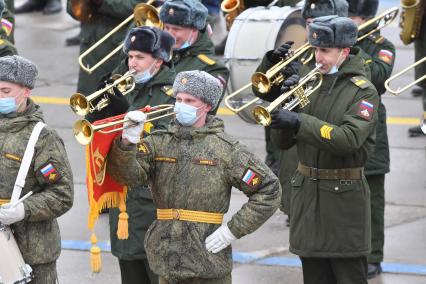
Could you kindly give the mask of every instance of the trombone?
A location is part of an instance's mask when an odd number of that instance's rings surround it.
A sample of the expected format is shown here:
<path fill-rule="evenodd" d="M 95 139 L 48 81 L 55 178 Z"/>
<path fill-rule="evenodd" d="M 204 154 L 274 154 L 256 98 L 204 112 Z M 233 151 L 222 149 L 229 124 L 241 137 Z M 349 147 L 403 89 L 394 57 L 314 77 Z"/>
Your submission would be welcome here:
<path fill-rule="evenodd" d="M 137 27 L 142 26 L 154 26 L 163 29 L 163 24 L 160 19 L 159 15 L 159 11 L 161 7 L 157 8 L 151 4 L 156 0 L 151 0 L 146 3 L 140 3 L 136 5 L 133 11 L 133 14 L 131 15 L 112 30 L 104 36 L 97 42 L 79 56 L 78 61 L 81 68 L 86 72 L 90 74 L 96 69 L 110 58 L 116 53 L 123 48 L 124 42 L 122 43 L 98 62 L 94 66 L 90 67 L 89 64 L 85 65 L 83 61 L 85 57 L 104 42 L 110 37 L 124 26 L 134 19 L 135 24 Z"/>
<path fill-rule="evenodd" d="M 95 111 L 99 111 L 101 110 L 110 104 L 110 100 L 108 94 L 114 95 L 113 87 L 117 87 L 120 92 L 124 95 L 128 94 L 130 92 L 135 88 L 134 71 L 128 71 L 123 75 L 115 74 L 110 78 L 115 81 L 111 84 L 108 84 L 103 88 L 91 94 L 87 97 L 80 93 L 76 93 L 71 96 L 70 101 L 70 107 L 77 115 L 84 116 Z M 104 96 L 95 104 L 92 102 L 97 99 L 102 96 Z"/>
<path fill-rule="evenodd" d="M 394 80 L 425 61 L 426 61 L 426 56 L 424 57 L 413 64 L 407 67 L 398 73 L 390 77 L 385 81 L 384 85 L 387 91 L 393 95 L 397 96 L 404 92 L 421 81 L 426 79 L 426 74 L 414 81 L 401 88 L 399 86 L 397 90 L 392 89 L 390 86 L 390 82 Z"/>
<path fill-rule="evenodd" d="M 112 121 L 96 125 L 91 124 L 88 120 L 84 119 L 78 120 L 74 123 L 73 130 L 74 136 L 79 143 L 83 145 L 87 145 L 91 143 L 93 139 L 95 132 L 99 132 L 105 134 L 121 131 L 125 128 L 124 123 L 130 121 L 129 119 L 125 119 L 123 114 L 117 117 L 111 118 Z M 151 108 L 147 107 L 140 109 L 140 111 L 144 111 L 149 116 L 157 115 L 154 117 L 150 118 L 145 121 L 145 123 L 154 121 L 168 116 L 175 115 L 175 112 L 171 112 L 164 114 L 160 114 L 174 109 L 174 104 L 165 104 L 163 105 L 159 105 Z M 104 129 L 115 126 L 120 124 L 123 124 L 123 126 L 109 130 Z M 133 126 L 133 124 L 129 126 Z"/>
<path fill-rule="evenodd" d="M 271 112 L 279 107 L 284 104 L 283 108 L 290 111 L 300 104 L 301 109 L 306 106 L 310 102 L 308 98 L 311 94 L 317 90 L 322 84 L 322 75 L 319 71 L 320 65 L 312 70 L 299 81 L 298 85 L 293 88 L 289 91 L 284 93 L 276 99 L 267 107 L 260 106 L 256 106 L 252 111 L 254 117 L 257 123 L 268 127 L 271 123 Z"/>

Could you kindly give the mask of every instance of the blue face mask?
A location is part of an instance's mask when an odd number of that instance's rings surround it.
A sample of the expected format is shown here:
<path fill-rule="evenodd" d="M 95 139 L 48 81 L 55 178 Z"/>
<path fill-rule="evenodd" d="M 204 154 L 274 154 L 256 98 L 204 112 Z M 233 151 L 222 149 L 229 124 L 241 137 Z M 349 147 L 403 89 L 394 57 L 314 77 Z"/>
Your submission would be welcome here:
<path fill-rule="evenodd" d="M 181 47 L 180 47 L 175 50 L 179 50 L 184 49 L 190 47 L 191 44 L 190 43 L 192 39 L 191 36 L 192 38 L 192 30 L 187 40 L 183 43 Z"/>
<path fill-rule="evenodd" d="M 137 84 L 141 84 L 145 83 L 150 80 L 153 76 L 150 71 L 152 67 L 153 67 L 156 62 L 156 60 L 155 60 L 148 69 L 142 72 L 143 73 L 139 73 L 135 75 L 134 76 L 136 85 Z"/>
<path fill-rule="evenodd" d="M 176 112 L 176 118 L 181 125 L 185 126 L 191 126 L 198 120 L 197 113 L 198 108 L 195 107 L 187 104 L 176 102 L 174 108 L 174 112 Z"/>
<path fill-rule="evenodd" d="M 14 97 L 9 97 L 7 98 L 0 98 L 0 113 L 3 114 L 8 114 L 17 111 L 19 105 L 17 105 Z"/>
<path fill-rule="evenodd" d="M 339 62 L 340 58 L 342 54 L 342 51 L 341 51 L 338 58 L 336 62 L 336 64 L 333 65 L 327 74 L 329 74 L 329 75 L 337 73 L 338 71 L 337 63 Z"/>

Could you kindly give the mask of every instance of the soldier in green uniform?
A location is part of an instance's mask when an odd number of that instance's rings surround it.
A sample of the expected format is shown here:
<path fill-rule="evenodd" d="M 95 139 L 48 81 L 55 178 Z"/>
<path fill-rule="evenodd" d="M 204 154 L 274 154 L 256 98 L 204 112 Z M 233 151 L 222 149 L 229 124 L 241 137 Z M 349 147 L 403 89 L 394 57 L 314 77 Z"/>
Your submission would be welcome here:
<path fill-rule="evenodd" d="M 31 266 L 34 278 L 30 283 L 39 284 L 55 284 L 57 279 L 56 261 L 61 251 L 61 240 L 58 224 L 56 219 L 70 209 L 73 203 L 73 177 L 63 142 L 56 132 L 46 125 L 41 131 L 40 135 L 35 145 L 34 154 L 25 181 L 21 196 L 33 191 L 32 195 L 14 207 L 4 204 L 0 207 L 0 223 L 10 225 L 25 262 Z M 2 142 L 2 154 L 0 160 L 0 176 L 1 180 L 0 189 L 0 203 L 7 203 L 11 196 L 29 138 L 36 124 L 44 121 L 42 110 L 29 97 L 31 90 L 34 86 L 37 73 L 37 68 L 33 63 L 21 57 L 15 56 L 0 57 L 0 138 Z"/>
<path fill-rule="evenodd" d="M 393 44 L 382 36 L 378 30 L 355 45 L 361 49 L 361 54 L 371 71 L 371 80 L 377 91 L 380 96 L 380 101 L 378 109 L 378 120 L 376 130 L 376 146 L 373 154 L 367 161 L 365 168 L 365 175 L 370 188 L 371 208 L 371 241 L 372 251 L 368 258 L 368 277 L 371 278 L 381 273 L 381 268 L 380 264 L 383 260 L 384 234 L 384 218 L 385 196 L 384 192 L 385 174 L 389 172 L 390 168 L 389 147 L 386 122 L 386 109 L 381 99 L 381 96 L 386 90 L 383 83 L 390 77 L 393 69 L 395 53 L 395 48 Z M 375 16 L 378 8 L 378 0 L 362 1 L 354 1 L 349 1 L 349 16 L 359 26 Z M 363 30 L 360 36 L 369 32 L 377 26 L 372 25 L 368 30 Z"/>
<path fill-rule="evenodd" d="M 102 111 L 91 116 L 91 120 L 99 119 L 142 108 L 148 105 L 153 106 L 164 104 L 174 104 L 175 100 L 172 95 L 172 87 L 175 75 L 174 71 L 168 66 L 171 56 L 171 50 L 175 39 L 168 33 L 153 27 L 138 27 L 130 30 L 125 40 L 124 51 L 127 57 L 128 70 L 120 70 L 122 74 L 129 70 L 137 72 L 134 76 L 136 84 L 135 90 L 123 97 L 110 96 L 113 100 L 109 107 Z M 153 203 L 149 188 L 141 185 L 130 188 L 127 195 L 126 204 L 128 218 L 129 238 L 120 240 L 117 234 L 120 210 L 118 208 L 110 209 L 110 233 L 112 254 L 118 257 L 120 266 L 122 283 L 130 284 L 147 283 L 158 283 L 158 278 L 151 270 L 148 263 L 144 247 L 144 238 L 147 230 L 156 217 L 156 209 Z M 154 122 L 154 129 L 166 129 L 170 119 L 164 118 Z"/>
<path fill-rule="evenodd" d="M 183 71 L 194 70 L 202 70 L 216 77 L 222 83 L 224 92 L 226 87 L 229 76 L 229 71 L 223 64 L 212 58 L 214 55 L 214 46 L 206 30 L 207 8 L 197 0 L 169 0 L 164 3 L 160 12 L 160 18 L 165 26 L 165 30 L 171 34 L 175 38 L 176 42 L 173 48 L 173 55 L 172 59 L 176 73 L 177 74 Z M 212 111 L 213 114 L 216 113 L 219 103 Z"/>
<path fill-rule="evenodd" d="M 76 15 L 77 9 L 71 5 L 71 0 L 67 0 L 67 12 L 75 19 L 81 21 L 80 44 L 80 55 L 84 52 L 109 32 L 133 13 L 133 9 L 135 5 L 141 2 L 137 0 L 127 0 L 123 1 L 109 0 L 95 0 L 87 1 L 87 5 L 83 10 L 86 14 L 86 18 L 81 15 Z M 95 91 L 98 84 L 105 77 L 119 64 L 120 60 L 119 52 L 90 74 L 80 68 L 78 82 L 77 91 L 85 95 L 88 95 Z M 127 29 L 123 28 L 113 35 L 93 52 L 84 59 L 84 63 L 88 66 L 93 66 L 97 63 L 115 48 L 124 41 Z"/>
<path fill-rule="evenodd" d="M 299 164 L 292 181 L 291 203 L 290 250 L 301 258 L 303 270 L 304 283 L 367 283 L 367 256 L 371 251 L 370 220 L 370 194 L 363 168 L 368 157 L 374 151 L 375 130 L 379 97 L 373 85 L 366 77 L 361 50 L 356 47 L 351 48 L 357 41 L 357 25 L 346 17 L 326 16 L 314 19 L 308 29 L 308 41 L 315 49 L 315 59 L 323 78 L 322 86 L 309 97 L 311 103 L 301 109 L 300 113 L 290 111 L 280 108 L 272 113 L 272 140 L 279 148 L 286 149 L 297 143 Z M 283 91 L 287 91 L 290 87 L 298 82 L 298 75 L 291 75 L 283 84 Z M 265 98 L 271 100 L 278 96 L 281 92 L 267 94 Z M 309 68 L 304 68 L 300 71 L 301 76 L 307 74 Z"/>
<path fill-rule="evenodd" d="M 422 120 L 420 125 L 414 127 L 408 128 L 409 136 L 412 137 L 426 137 L 426 125 L 425 127 L 426 121 L 426 79 L 417 84 L 422 91 L 422 99 L 423 115 Z M 426 56 L 426 23 L 425 16 L 424 16 L 419 20 L 421 21 L 420 25 L 421 25 L 418 35 L 414 42 L 415 52 L 415 61 L 418 61 Z M 426 74 L 426 69 L 425 64 L 421 64 L 416 66 L 415 71 L 415 79 L 418 79 Z M 426 5 L 423 5 L 423 8 L 425 11 L 423 15 L 425 15 L 426 15 Z"/>
<path fill-rule="evenodd" d="M 280 180 L 283 192 L 282 197 L 281 210 L 290 217 L 290 205 L 291 199 L 289 198 L 291 191 L 291 178 L 296 170 L 298 162 L 296 145 L 287 150 L 281 150 L 274 146 L 270 139 L 270 127 L 266 127 L 265 130 L 266 150 L 267 154 L 266 159 L 266 163 L 273 168 L 277 168 L 277 175 Z M 344 0 L 328 0 L 316 1 L 305 1 L 302 11 L 302 15 L 306 22 L 308 27 L 309 23 L 313 21 L 314 18 L 331 15 L 336 15 L 344 17 L 348 15 L 348 3 Z M 285 44 L 266 53 L 261 63 L 256 71 L 265 72 L 282 59 L 287 53 L 291 46 L 287 44 Z M 311 65 L 313 69 L 313 59 Z M 258 90 L 254 90 L 255 94 Z M 286 222 L 290 222 L 288 218 Z"/>
<path fill-rule="evenodd" d="M 7 11 L 4 0 L 0 0 L 0 17 L 2 21 L 2 27 L 0 30 L 0 57 L 15 55 L 17 54 L 17 51 L 11 40 L 13 40 L 13 23 L 11 27 L 9 24 L 11 22 L 6 19 L 10 19 L 10 13 L 8 17 L 8 11 Z M 4 23 L 4 19 L 8 22 L 6 23 L 5 21 Z M 3 26 L 7 24 L 7 27 Z"/>
<path fill-rule="evenodd" d="M 124 130 L 122 136 L 115 140 L 108 157 L 108 171 L 118 181 L 131 186 L 150 182 L 154 202 L 157 207 L 157 219 L 150 227 L 145 238 L 145 246 L 150 265 L 154 272 L 160 276 L 160 283 L 231 283 L 232 258 L 230 245 L 232 241 L 254 231 L 270 217 L 277 209 L 281 192 L 278 180 L 266 165 L 249 152 L 233 138 L 224 133 L 223 121 L 209 113 L 210 109 L 215 108 L 222 94 L 222 84 L 214 77 L 203 71 L 186 71 L 177 74 L 173 87 L 173 91 L 177 101 L 175 107 L 176 119 L 170 123 L 167 130 L 153 131 L 151 135 L 139 142 L 139 137 L 147 116 L 140 112 L 130 112 L 125 116 L 132 121 L 132 126 Z M 232 187 L 239 189 L 249 197 L 248 201 L 232 218 L 228 223 L 222 224 L 224 213 L 228 211 Z"/>

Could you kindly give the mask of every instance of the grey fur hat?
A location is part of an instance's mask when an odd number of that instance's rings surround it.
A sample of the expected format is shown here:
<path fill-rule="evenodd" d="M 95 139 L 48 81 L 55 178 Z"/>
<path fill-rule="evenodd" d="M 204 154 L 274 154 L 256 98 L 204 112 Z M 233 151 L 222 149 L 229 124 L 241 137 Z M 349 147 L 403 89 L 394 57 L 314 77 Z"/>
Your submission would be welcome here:
<path fill-rule="evenodd" d="M 130 50 L 136 50 L 152 54 L 153 57 L 161 59 L 166 62 L 170 61 L 171 57 L 172 48 L 175 43 L 175 39 L 169 33 L 154 27 L 141 26 L 143 27 L 136 27 L 130 30 L 126 37 L 124 43 L 123 50 L 127 55 Z"/>
<path fill-rule="evenodd" d="M 16 55 L 10 56 L 0 57 L 0 81 L 5 81 L 22 85 L 30 89 L 34 88 L 36 78 L 38 74 L 37 66 L 33 63 L 27 59 Z"/>
<path fill-rule="evenodd" d="M 223 91 L 221 82 L 216 78 L 204 71 L 194 70 L 192 71 L 186 71 L 178 73 L 175 79 L 173 86 L 173 97 L 176 97 L 177 93 L 183 92 L 199 98 L 204 102 L 212 106 L 213 110 L 215 108 L 220 100 Z"/>
<path fill-rule="evenodd" d="M 306 0 L 303 7 L 302 12 L 303 19 L 322 17 L 322 16 L 335 15 L 343 17 L 348 17 L 348 4 L 346 0 Z"/>
<path fill-rule="evenodd" d="M 162 6 L 160 13 L 160 17 L 161 21 L 167 24 L 177 25 L 178 26 L 193 27 L 199 30 L 205 29 L 208 12 L 207 8 L 202 4 L 200 0 L 166 0 Z"/>
<path fill-rule="evenodd" d="M 349 4 L 349 17 L 358 16 L 365 18 L 373 18 L 376 14 L 378 9 L 379 1 L 377 0 L 347 0 Z"/>
<path fill-rule="evenodd" d="M 339 48 L 350 47 L 354 45 L 357 41 L 358 32 L 358 28 L 356 24 L 349 18 L 345 17 L 340 17 L 334 15 L 330 16 L 327 16 L 316 18 L 313 21 L 309 26 L 308 31 L 308 38 L 309 42 L 312 46 L 326 48 Z"/>
<path fill-rule="evenodd" d="M 1 17 L 5 8 L 5 4 L 4 0 L 0 0 L 0 17 Z"/>

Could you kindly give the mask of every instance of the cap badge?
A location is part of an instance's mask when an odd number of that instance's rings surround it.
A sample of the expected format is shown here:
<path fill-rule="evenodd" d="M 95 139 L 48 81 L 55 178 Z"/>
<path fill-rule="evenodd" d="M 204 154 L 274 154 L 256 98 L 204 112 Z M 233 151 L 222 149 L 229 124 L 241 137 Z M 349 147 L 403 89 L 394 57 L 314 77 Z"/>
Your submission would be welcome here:
<path fill-rule="evenodd" d="M 174 14 L 174 10 L 175 9 L 171 8 L 168 10 L 168 14 L 171 16 L 175 15 Z"/>
<path fill-rule="evenodd" d="M 134 42 L 136 40 L 136 36 L 134 34 L 131 38 L 131 42 Z"/>
<path fill-rule="evenodd" d="M 317 39 L 317 33 L 315 31 L 312 36 L 314 39 Z"/>
<path fill-rule="evenodd" d="M 315 3 L 312 3 L 310 6 L 310 7 L 312 10 L 315 9 L 315 5 L 316 7 Z"/>
<path fill-rule="evenodd" d="M 182 84 L 186 84 L 188 81 L 188 79 L 186 78 L 182 78 L 181 81 Z"/>

